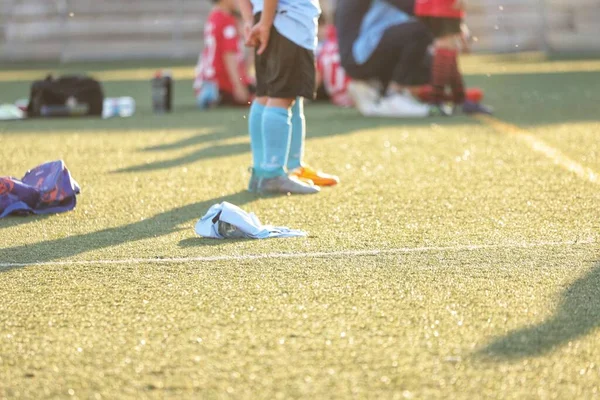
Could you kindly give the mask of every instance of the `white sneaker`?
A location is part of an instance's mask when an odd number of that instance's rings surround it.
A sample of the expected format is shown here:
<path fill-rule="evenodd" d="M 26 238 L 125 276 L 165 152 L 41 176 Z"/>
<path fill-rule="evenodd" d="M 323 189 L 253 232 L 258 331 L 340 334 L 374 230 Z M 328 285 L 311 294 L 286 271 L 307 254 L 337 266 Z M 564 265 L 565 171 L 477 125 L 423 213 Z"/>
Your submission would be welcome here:
<path fill-rule="evenodd" d="M 314 185 L 312 181 L 309 180 L 305 181 L 301 181 L 295 177 L 290 177 L 285 175 L 283 176 L 279 176 L 272 178 L 260 178 L 257 183 L 256 192 L 263 194 L 314 194 L 320 192 L 320 188 Z"/>
<path fill-rule="evenodd" d="M 369 110 L 368 109 L 365 115 L 386 117 L 407 118 L 422 118 L 430 115 L 430 105 L 419 102 L 410 95 L 397 93 L 384 97 Z"/>
<path fill-rule="evenodd" d="M 406 89 L 404 89 L 402 94 L 406 97 L 408 101 L 418 105 L 425 105 L 428 107 L 430 107 L 431 106 L 427 103 L 425 103 L 420 100 L 414 96 L 413 95 L 410 90 Z"/>
<path fill-rule="evenodd" d="M 373 108 L 379 100 L 380 96 L 376 88 L 363 81 L 352 80 L 348 86 L 348 92 L 356 107 L 362 115 L 367 115 Z"/>

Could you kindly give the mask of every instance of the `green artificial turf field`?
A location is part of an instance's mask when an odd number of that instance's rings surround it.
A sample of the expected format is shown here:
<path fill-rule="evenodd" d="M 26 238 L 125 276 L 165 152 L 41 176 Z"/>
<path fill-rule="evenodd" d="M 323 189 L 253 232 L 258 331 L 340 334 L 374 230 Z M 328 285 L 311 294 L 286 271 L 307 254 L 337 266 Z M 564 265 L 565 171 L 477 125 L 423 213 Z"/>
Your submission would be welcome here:
<path fill-rule="evenodd" d="M 138 101 L 138 112 L 131 119 L 0 122 L 0 175 L 21 176 L 28 169 L 47 160 L 63 159 L 83 188 L 76 211 L 65 214 L 0 220 L 0 398 L 69 398 L 92 399 L 139 398 L 401 398 L 600 398 L 600 68 L 600 60 L 546 60 L 536 55 L 471 57 L 464 62 L 468 83 L 486 89 L 486 102 L 496 107 L 495 120 L 459 117 L 420 120 L 364 119 L 354 111 L 317 103 L 307 107 L 308 137 L 306 159 L 313 165 L 340 176 L 342 184 L 311 197 L 259 197 L 245 192 L 250 158 L 244 110 L 195 111 L 188 68 L 176 64 L 175 113 L 161 116 L 151 114 L 149 72 L 162 63 L 74 65 L 62 69 L 98 71 L 108 96 L 132 95 Z M 264 222 L 308 230 L 310 238 L 260 241 L 211 241 L 194 237 L 193 226 L 212 204 L 226 200 L 256 213 Z M 28 83 L 50 66 L 11 65 L 0 67 L 0 103 L 27 97 Z"/>

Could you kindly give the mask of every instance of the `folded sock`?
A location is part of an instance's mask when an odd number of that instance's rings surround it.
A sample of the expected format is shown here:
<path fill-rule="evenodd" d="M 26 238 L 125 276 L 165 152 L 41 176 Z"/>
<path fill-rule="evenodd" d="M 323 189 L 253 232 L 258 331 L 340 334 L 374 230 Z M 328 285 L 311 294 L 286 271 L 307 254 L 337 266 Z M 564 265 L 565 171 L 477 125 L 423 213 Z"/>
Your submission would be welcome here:
<path fill-rule="evenodd" d="M 306 125 L 304 113 L 303 101 L 303 97 L 298 97 L 292 109 L 291 124 L 292 128 L 291 133 L 290 149 L 287 165 L 288 172 L 301 167 L 304 150 L 304 146 L 306 130 Z"/>
<path fill-rule="evenodd" d="M 456 63 L 456 58 L 457 54 L 456 50 L 444 48 L 436 48 L 433 59 L 431 83 L 432 85 L 432 102 L 438 104 L 444 100 L 445 87 L 451 83 L 452 76 L 454 72 L 454 67 Z"/>
<path fill-rule="evenodd" d="M 287 163 L 290 146 L 291 130 L 291 113 L 289 109 L 277 107 L 271 107 L 267 106 L 263 113 L 262 129 L 263 149 L 263 158 L 259 170 L 257 171 L 259 176 L 269 178 L 284 175 L 286 174 L 285 169 Z"/>
<path fill-rule="evenodd" d="M 260 165 L 263 159 L 263 140 L 262 136 L 263 134 L 262 130 L 263 114 L 265 106 L 254 100 L 251 106 L 248 119 L 251 149 L 253 161 L 253 168 L 255 169 L 260 168 Z"/>
<path fill-rule="evenodd" d="M 464 103 L 465 99 L 465 90 L 463 78 L 458 66 L 458 58 L 457 53 L 453 59 L 451 79 L 450 85 L 452 94 L 452 101 L 456 104 L 460 104 Z"/>

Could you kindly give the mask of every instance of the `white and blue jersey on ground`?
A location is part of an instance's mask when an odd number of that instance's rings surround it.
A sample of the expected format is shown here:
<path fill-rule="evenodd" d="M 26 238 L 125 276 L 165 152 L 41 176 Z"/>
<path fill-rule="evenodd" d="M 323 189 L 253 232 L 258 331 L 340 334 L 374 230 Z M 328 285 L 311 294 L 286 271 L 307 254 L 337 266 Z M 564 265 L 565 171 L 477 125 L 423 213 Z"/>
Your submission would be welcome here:
<path fill-rule="evenodd" d="M 274 21 L 274 26 L 280 34 L 296 44 L 304 48 L 315 51 L 317 44 L 318 19 L 321 13 L 321 9 L 318 0 L 279 0 L 277 10 Z M 254 14 L 262 12 L 264 5 L 264 0 L 251 0 Z"/>
<path fill-rule="evenodd" d="M 354 42 L 352 50 L 353 58 L 357 64 L 364 64 L 371 56 L 379 44 L 386 30 L 392 26 L 399 25 L 412 20 L 411 16 L 383 0 L 374 0 L 362 21 L 358 38 Z"/>

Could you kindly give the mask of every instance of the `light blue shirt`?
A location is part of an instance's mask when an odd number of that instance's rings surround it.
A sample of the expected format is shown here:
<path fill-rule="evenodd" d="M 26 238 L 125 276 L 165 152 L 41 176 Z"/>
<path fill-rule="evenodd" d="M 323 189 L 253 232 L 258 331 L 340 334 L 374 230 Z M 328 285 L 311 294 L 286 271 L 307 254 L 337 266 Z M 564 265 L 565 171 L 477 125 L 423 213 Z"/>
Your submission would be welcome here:
<path fill-rule="evenodd" d="M 353 46 L 353 56 L 357 64 L 363 64 L 369 59 L 377 47 L 386 30 L 392 26 L 401 24 L 411 20 L 411 17 L 397 8 L 382 0 L 374 0 L 369 10 L 362 21 L 359 36 Z"/>
<path fill-rule="evenodd" d="M 319 0 L 279 0 L 277 11 L 274 21 L 274 25 L 278 32 L 285 37 L 300 46 L 310 50 L 316 50 L 317 42 L 318 19 L 321 13 L 321 9 L 319 4 Z M 251 0 L 254 14 L 262 12 L 264 4 L 264 0 Z"/>

